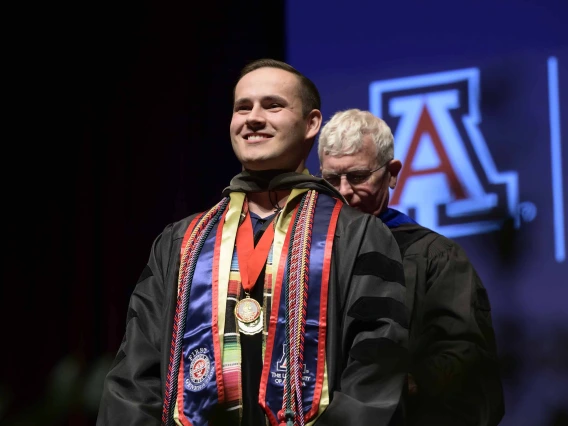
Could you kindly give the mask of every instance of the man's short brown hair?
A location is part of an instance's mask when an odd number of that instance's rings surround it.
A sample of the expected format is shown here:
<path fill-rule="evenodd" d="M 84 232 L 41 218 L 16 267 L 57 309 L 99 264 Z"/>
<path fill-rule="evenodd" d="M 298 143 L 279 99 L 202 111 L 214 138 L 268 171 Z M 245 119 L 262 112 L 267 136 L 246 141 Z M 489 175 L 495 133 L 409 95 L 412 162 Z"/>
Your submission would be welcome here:
<path fill-rule="evenodd" d="M 302 111 L 304 116 L 306 116 L 314 109 L 321 110 L 321 99 L 318 89 L 312 81 L 290 65 L 284 62 L 272 59 L 258 59 L 248 64 L 242 69 L 239 77 L 239 81 L 247 74 L 261 68 L 277 68 L 292 73 L 298 77 L 300 84 L 300 95 L 302 103 Z"/>

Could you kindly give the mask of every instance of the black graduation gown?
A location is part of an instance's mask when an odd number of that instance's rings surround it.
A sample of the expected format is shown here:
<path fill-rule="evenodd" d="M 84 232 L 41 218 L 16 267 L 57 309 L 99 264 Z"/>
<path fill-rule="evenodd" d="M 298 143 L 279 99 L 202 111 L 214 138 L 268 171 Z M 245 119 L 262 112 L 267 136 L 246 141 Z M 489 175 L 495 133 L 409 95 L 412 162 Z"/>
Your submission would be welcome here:
<path fill-rule="evenodd" d="M 330 397 L 330 405 L 317 421 L 316 425 L 401 425 L 399 404 L 405 388 L 408 330 L 408 315 L 405 305 L 404 277 L 399 249 L 390 231 L 378 218 L 361 213 L 344 204 L 339 215 L 335 234 L 330 275 L 327 314 L 328 322 L 326 356 Z M 153 243 L 148 262 L 131 297 L 127 316 L 125 336 L 105 381 L 96 425 L 159 425 L 161 416 L 165 381 L 167 373 L 173 319 L 176 302 L 180 247 L 185 231 L 193 216 L 167 226 Z M 326 187 L 313 182 L 317 178 L 295 175 L 293 187 L 307 186 L 328 193 Z M 230 185 L 237 191 L 240 183 L 234 179 Z"/>
<path fill-rule="evenodd" d="M 488 295 L 478 275 L 461 247 L 451 240 L 420 225 L 407 224 L 391 229 L 403 253 L 403 263 L 407 288 L 407 305 L 411 311 L 409 346 L 411 360 L 410 371 L 417 383 L 418 393 L 409 400 L 408 425 L 431 426 L 493 426 L 498 424 L 504 415 L 503 394 L 498 365 L 497 351 Z"/>

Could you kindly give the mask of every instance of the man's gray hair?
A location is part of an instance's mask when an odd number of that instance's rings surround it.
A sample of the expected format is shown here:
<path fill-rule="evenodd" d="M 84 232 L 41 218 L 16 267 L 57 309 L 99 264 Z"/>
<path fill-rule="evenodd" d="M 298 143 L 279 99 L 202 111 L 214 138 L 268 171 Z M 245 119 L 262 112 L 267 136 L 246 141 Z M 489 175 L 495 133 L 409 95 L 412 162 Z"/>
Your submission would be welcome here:
<path fill-rule="evenodd" d="M 377 159 L 379 163 L 393 158 L 394 154 L 394 139 L 390 128 L 385 121 L 377 117 L 370 112 L 357 109 L 350 109 L 337 112 L 326 122 L 320 133 L 318 145 L 318 155 L 321 164 L 324 155 L 339 156 L 353 154 L 361 149 L 364 135 L 370 135 L 377 149 Z"/>

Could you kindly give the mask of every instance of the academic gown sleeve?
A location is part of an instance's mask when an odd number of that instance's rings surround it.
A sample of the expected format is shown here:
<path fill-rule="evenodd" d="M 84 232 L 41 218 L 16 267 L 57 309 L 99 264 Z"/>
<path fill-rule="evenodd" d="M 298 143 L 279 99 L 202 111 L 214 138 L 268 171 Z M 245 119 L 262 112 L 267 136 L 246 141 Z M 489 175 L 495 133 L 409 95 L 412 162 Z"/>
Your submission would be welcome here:
<path fill-rule="evenodd" d="M 424 299 L 417 317 L 421 321 L 411 327 L 418 326 L 413 345 L 413 365 L 412 372 L 418 387 L 418 395 L 425 406 L 427 415 L 436 419 L 434 424 L 446 424 L 439 414 L 450 407 L 460 407 L 452 416 L 452 425 L 456 424 L 456 418 L 463 418 L 463 424 L 497 425 L 503 416 L 504 410 L 502 390 L 498 368 L 497 352 L 488 297 L 479 277 L 463 250 L 458 245 L 441 236 L 430 246 Z M 444 404 L 444 409 L 439 408 L 438 404 Z"/>
<path fill-rule="evenodd" d="M 404 276 L 399 249 L 389 229 L 376 217 L 354 213 L 350 207 L 343 207 L 337 229 L 332 261 L 332 282 L 328 307 L 328 332 L 332 334 L 328 340 L 328 364 L 330 387 L 333 391 L 330 397 L 331 403 L 315 424 L 319 426 L 338 425 L 374 426 L 403 424 L 399 407 L 404 390 L 407 365 L 408 313 L 404 304 L 405 297 Z M 340 341 L 335 340 L 334 335 L 339 329 Z"/>
<path fill-rule="evenodd" d="M 163 397 L 163 343 L 163 338 L 168 335 L 163 333 L 165 313 L 168 309 L 164 306 L 167 292 L 164 281 L 169 262 L 174 254 L 172 239 L 172 226 L 168 226 L 161 235 L 156 238 L 152 246 L 148 262 L 142 273 L 130 299 L 128 310 L 124 337 L 110 370 L 105 379 L 97 420 L 97 426 L 118 426 L 159 425 L 161 420 Z"/>

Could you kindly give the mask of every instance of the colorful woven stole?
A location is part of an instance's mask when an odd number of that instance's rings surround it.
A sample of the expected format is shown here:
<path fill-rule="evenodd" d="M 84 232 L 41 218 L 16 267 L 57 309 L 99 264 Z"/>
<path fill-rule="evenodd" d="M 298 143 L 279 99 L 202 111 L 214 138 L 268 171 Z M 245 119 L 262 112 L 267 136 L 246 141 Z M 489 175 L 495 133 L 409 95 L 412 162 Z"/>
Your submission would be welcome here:
<path fill-rule="evenodd" d="M 225 322 L 223 357 L 223 378 L 225 390 L 225 408 L 231 416 L 231 424 L 240 424 L 242 417 L 242 392 L 241 369 L 241 357 L 240 334 L 237 329 L 236 319 L 234 315 L 227 315 Z M 232 259 L 227 300 L 226 312 L 233 312 L 238 301 L 241 291 L 241 280 L 239 270 L 238 259 L 236 249 Z M 263 308 L 264 313 L 263 342 L 263 356 L 265 348 L 267 324 L 270 318 L 271 304 L 272 270 L 272 246 L 265 266 Z"/>
<path fill-rule="evenodd" d="M 285 421 L 289 425 L 302 425 L 317 418 L 328 402 L 325 356 L 327 293 L 333 237 L 341 202 L 328 196 L 303 189 L 294 189 L 290 195 L 287 203 L 275 226 L 275 236 L 265 270 L 263 349 L 264 364 L 259 393 L 259 402 L 273 426 Z M 231 192 L 229 209 L 227 198 L 190 224 L 182 245 L 178 295 L 164 403 L 163 424 L 168 425 L 174 421 L 179 425 L 206 425 L 213 409 L 219 405 L 235 416 L 235 424 L 239 424 L 242 415 L 241 362 L 240 342 L 233 311 L 240 292 L 240 278 L 235 247 L 235 238 L 245 194 Z"/>

